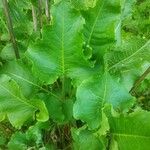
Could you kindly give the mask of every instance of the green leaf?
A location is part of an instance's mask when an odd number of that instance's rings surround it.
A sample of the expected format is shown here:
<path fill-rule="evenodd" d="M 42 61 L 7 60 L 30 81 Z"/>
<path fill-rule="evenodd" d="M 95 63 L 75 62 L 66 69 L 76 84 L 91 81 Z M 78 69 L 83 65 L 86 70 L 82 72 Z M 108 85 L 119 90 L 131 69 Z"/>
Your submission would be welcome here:
<path fill-rule="evenodd" d="M 141 39 L 133 38 L 135 39 L 131 38 L 127 40 L 122 44 L 122 46 L 111 52 L 106 54 L 105 57 L 105 59 L 108 64 L 108 70 L 115 71 L 120 71 L 130 70 L 134 68 L 137 69 L 139 66 L 141 69 L 141 65 L 146 61 L 148 61 L 150 64 L 150 54 L 149 56 L 150 50 L 150 40 L 146 41 Z"/>
<path fill-rule="evenodd" d="M 84 21 L 79 12 L 73 9 L 71 9 L 70 3 L 63 0 L 62 2 L 55 4 L 52 8 L 52 10 L 53 22 L 51 26 L 46 26 L 43 30 L 43 40 L 37 41 L 34 45 L 30 45 L 26 54 L 32 61 L 33 63 L 33 67 L 34 73 L 38 76 L 40 80 L 44 81 L 47 83 L 53 83 L 57 78 L 61 76 L 63 79 L 65 75 L 66 76 L 73 78 L 79 77 L 78 78 L 84 77 L 87 74 L 86 69 L 89 65 L 89 64 L 84 57 L 82 50 L 82 46 L 83 40 L 81 32 L 81 30 L 83 26 Z"/>
<path fill-rule="evenodd" d="M 121 8 L 120 21 L 119 21 L 117 26 L 116 29 L 115 34 L 116 32 L 116 40 L 117 46 L 121 46 L 122 42 L 122 25 L 123 27 L 122 23 L 123 24 L 125 19 L 130 17 L 132 14 L 132 10 L 133 4 L 134 4 L 136 0 L 121 0 Z"/>
<path fill-rule="evenodd" d="M 0 3 L 0 8 L 3 8 L 3 5 L 1 0 Z"/>
<path fill-rule="evenodd" d="M 21 0 L 23 1 L 18 0 L 12 1 L 14 0 L 9 0 L 10 2 L 15 4 L 16 6 L 17 7 L 21 9 L 19 10 L 27 9 L 31 9 L 31 0 Z"/>
<path fill-rule="evenodd" d="M 14 25 L 16 25 L 20 24 L 18 25 L 25 24 L 28 26 L 29 20 L 26 14 L 25 7 L 26 6 L 27 8 L 27 3 L 26 4 L 25 3 L 23 7 L 22 3 L 23 4 L 22 2 L 24 1 L 14 0 L 16 1 L 10 0 L 9 3 L 9 8 L 11 13 L 10 13 L 12 21 L 13 21 Z M 31 4 L 28 5 L 29 6 Z M 29 8 L 31 7 L 28 7 Z"/>
<path fill-rule="evenodd" d="M 58 101 L 60 100 L 53 98 L 55 97 L 50 97 L 44 100 L 44 101 L 47 107 L 49 114 L 50 118 L 53 119 L 54 122 L 63 122 L 64 118 L 64 115 L 62 109 L 62 105 L 61 101 Z"/>
<path fill-rule="evenodd" d="M 5 118 L 5 114 L 1 112 L 0 113 L 0 122 L 4 120 Z"/>
<path fill-rule="evenodd" d="M 110 150 L 119 150 L 118 147 L 118 143 L 113 139 L 111 139 L 111 141 Z"/>
<path fill-rule="evenodd" d="M 30 127 L 29 128 L 26 132 L 25 135 L 26 133 L 26 138 L 28 141 L 28 147 L 30 145 L 35 146 L 35 144 L 38 148 L 38 146 L 43 144 L 43 140 L 42 137 L 43 139 L 42 130 L 49 128 L 50 128 L 48 123 L 46 122 L 42 123 L 44 122 L 37 122 L 37 123 Z M 31 142 L 32 140 L 32 144 Z"/>
<path fill-rule="evenodd" d="M 101 57 L 108 48 L 114 43 L 115 43 L 115 30 L 117 25 L 119 21 L 121 9 L 120 2 L 120 0 L 98 0 L 97 3 L 96 7 L 92 8 L 87 11 L 83 11 L 82 13 L 84 18 L 85 18 L 84 32 L 84 36 L 86 41 L 86 44 L 91 46 L 93 49 L 94 54 L 98 54 L 95 56 L 100 57 Z"/>
<path fill-rule="evenodd" d="M 31 96 L 35 91 L 35 90 L 40 87 L 37 85 L 37 81 L 35 75 L 34 77 L 31 69 L 31 64 L 30 66 L 29 62 L 21 60 L 17 60 L 19 61 L 10 61 L 7 63 L 5 63 L 5 64 L 0 72 L 1 73 L 6 74 L 10 77 L 16 81 L 20 88 L 20 89 L 25 97 L 31 97 Z"/>
<path fill-rule="evenodd" d="M 123 0 L 121 1 L 122 5 L 122 11 L 121 18 L 122 20 L 132 15 L 133 4 L 134 5 L 136 1 L 137 0 Z"/>
<path fill-rule="evenodd" d="M 13 60 L 15 57 L 14 50 L 12 44 L 7 44 L 2 50 L 0 54 L 1 57 L 5 60 Z"/>
<path fill-rule="evenodd" d="M 12 43 L 8 43 L 8 44 L 5 45 L 7 46 L 4 46 L 0 54 L 0 56 L 3 60 L 12 61 L 10 60 L 15 60 L 16 57 L 15 56 L 13 45 Z M 21 43 L 22 42 L 19 42 L 17 44 L 17 48 L 18 46 L 20 56 L 23 57 L 24 55 L 25 49 L 26 51 L 26 46 L 28 46 L 28 43 L 27 45 L 25 41 Z M 24 36 L 23 34 L 22 36 Z"/>
<path fill-rule="evenodd" d="M 73 142 L 74 150 L 85 150 L 90 148 L 90 150 L 104 150 L 104 146 L 102 144 L 101 140 L 95 136 L 94 135 L 91 131 L 80 129 L 78 129 L 72 128 L 72 135 L 74 143 Z"/>
<path fill-rule="evenodd" d="M 31 99 L 31 102 L 30 103 L 38 110 L 34 113 L 36 114 L 36 119 L 39 121 L 44 122 L 48 120 L 49 118 L 48 111 L 45 104 L 42 100 L 38 99 Z"/>
<path fill-rule="evenodd" d="M 4 146 L 6 142 L 6 138 L 0 135 L 0 146 Z"/>
<path fill-rule="evenodd" d="M 74 7 L 75 8 L 79 10 L 83 10 L 81 9 L 86 10 L 88 10 L 86 9 L 95 7 L 97 0 L 71 0 L 71 3 Z"/>
<path fill-rule="evenodd" d="M 25 134 L 24 134 L 20 132 L 17 132 L 13 134 L 8 144 L 8 149 L 11 150 L 27 150 L 27 145 L 26 144 L 27 142 Z"/>
<path fill-rule="evenodd" d="M 44 103 L 40 100 L 31 100 L 27 99 L 23 96 L 17 83 L 9 77 L 5 75 L 1 75 L 0 80 L 0 109 L 2 113 L 7 115 L 9 119 L 13 126 L 17 127 L 15 128 L 20 128 L 25 122 L 26 121 L 30 119 L 33 119 L 36 111 L 36 114 L 37 120 L 41 121 L 45 121 L 48 120 L 48 113 Z"/>
<path fill-rule="evenodd" d="M 109 130 L 110 129 L 108 119 L 104 112 L 102 112 L 102 121 L 101 126 L 97 132 L 95 133 L 99 136 L 107 135 L 107 133 Z"/>
<path fill-rule="evenodd" d="M 42 137 L 43 139 L 42 130 L 43 130 L 49 127 L 49 125 L 46 121 L 46 123 L 38 122 L 37 123 L 30 127 L 29 128 L 29 129 L 24 133 L 20 131 L 13 134 L 8 144 L 8 148 L 11 150 L 20 150 L 24 149 L 26 150 L 28 148 L 32 148 L 34 149 L 35 147 L 39 149 L 40 149 L 41 145 L 43 145 L 43 141 Z"/>
<path fill-rule="evenodd" d="M 121 111 L 125 111 L 133 102 L 133 98 L 132 97 L 124 87 L 115 80 L 107 73 L 104 74 L 99 77 L 93 78 L 83 81 L 83 83 L 78 87 L 77 92 L 77 99 L 74 105 L 74 111 L 73 109 L 74 115 L 74 116 L 76 119 L 80 119 L 83 121 L 87 122 L 88 126 L 92 129 L 98 128 L 101 124 L 102 116 L 102 110 L 105 103 L 109 103 L 112 104 L 114 108 Z"/>
<path fill-rule="evenodd" d="M 149 150 L 150 144 L 150 132 L 149 134 L 150 126 L 150 112 L 148 112 L 140 110 L 132 113 L 126 116 L 114 117 L 109 118 L 110 128 L 111 126 L 110 130 L 112 137 L 111 141 L 115 140 L 118 144 L 118 149 L 123 150 L 132 150 L 134 149 L 139 150 L 143 149 L 144 150 Z"/>
<path fill-rule="evenodd" d="M 51 96 L 50 95 L 48 96 L 45 95 L 43 98 L 49 113 L 50 118 L 53 119 L 54 122 L 60 123 L 63 124 L 61 123 L 66 123 L 72 120 L 73 118 L 73 100 L 71 99 L 67 99 L 64 101 L 58 100 L 58 99 Z"/>

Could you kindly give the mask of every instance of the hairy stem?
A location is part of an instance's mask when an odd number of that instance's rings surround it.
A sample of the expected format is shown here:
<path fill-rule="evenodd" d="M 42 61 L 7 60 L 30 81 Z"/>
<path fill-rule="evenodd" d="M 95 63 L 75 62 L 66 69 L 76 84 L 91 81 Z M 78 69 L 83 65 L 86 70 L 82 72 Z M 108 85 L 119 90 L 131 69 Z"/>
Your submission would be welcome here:
<path fill-rule="evenodd" d="M 150 65 L 147 69 L 139 78 L 134 84 L 130 91 L 131 94 L 134 95 L 134 93 L 137 88 L 145 78 L 150 72 Z"/>
<path fill-rule="evenodd" d="M 16 58 L 17 59 L 21 58 L 20 57 L 17 45 L 14 33 L 13 28 L 12 21 L 10 15 L 9 8 L 7 0 L 2 0 L 4 8 L 4 12 L 6 17 L 8 28 L 11 40 L 13 45 L 14 51 Z"/>

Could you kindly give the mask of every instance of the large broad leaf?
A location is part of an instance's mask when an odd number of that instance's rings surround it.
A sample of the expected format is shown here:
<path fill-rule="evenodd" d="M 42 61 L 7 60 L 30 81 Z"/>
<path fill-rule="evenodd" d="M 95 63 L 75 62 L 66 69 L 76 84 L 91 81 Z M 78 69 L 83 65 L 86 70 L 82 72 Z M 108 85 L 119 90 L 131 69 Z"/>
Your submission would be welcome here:
<path fill-rule="evenodd" d="M 39 99 L 29 100 L 25 98 L 22 94 L 18 85 L 14 80 L 9 77 L 5 75 L 1 75 L 0 80 L 0 112 L 8 116 L 9 119 L 13 126 L 17 127 L 18 128 L 22 126 L 24 122 L 30 119 L 33 119 L 36 115 L 36 119 L 40 121 L 44 121 L 48 120 L 48 113 L 44 103 L 40 100 Z"/>
<path fill-rule="evenodd" d="M 37 81 L 35 77 L 32 73 L 31 66 L 28 61 L 17 60 L 19 61 L 11 61 L 7 63 L 6 62 L 4 66 L 3 66 L 1 71 L 0 72 L 1 73 L 6 74 L 16 81 L 20 88 L 20 89 L 22 92 L 24 96 L 29 97 L 33 94 L 36 89 L 40 87 L 37 85 Z"/>
<path fill-rule="evenodd" d="M 123 41 L 122 45 L 118 47 L 112 51 L 107 53 L 104 58 L 108 65 L 108 69 L 111 74 L 114 74 L 119 77 L 123 85 L 125 85 L 128 90 L 130 90 L 135 82 L 139 77 L 138 76 L 142 75 L 145 71 L 150 65 L 150 39 L 149 41 L 141 39 L 142 38 L 135 38 L 137 37 L 131 38 L 130 36 L 130 38 L 124 41 Z"/>
<path fill-rule="evenodd" d="M 63 0 L 52 7 L 53 24 L 50 26 L 45 27 L 43 30 L 43 38 L 41 41 L 37 41 L 35 44 L 30 46 L 26 54 L 33 62 L 33 69 L 36 74 L 41 80 L 46 82 L 47 83 L 52 83 L 60 76 L 64 78 L 64 76 L 68 76 L 72 78 L 85 76 L 83 75 L 87 72 L 85 72 L 85 68 L 89 65 L 83 56 L 82 47 L 83 42 L 82 37 L 81 30 L 83 26 L 84 21 L 80 15 L 80 13 L 73 9 L 71 9 L 70 3 Z"/>
<path fill-rule="evenodd" d="M 116 142 L 119 150 L 134 150 L 132 149 L 141 150 L 149 150 L 150 144 L 150 113 L 145 111 L 139 111 L 132 113 L 127 116 L 114 117 L 110 118 L 109 119 L 110 127 L 112 145 L 113 144 L 115 140 Z"/>
<path fill-rule="evenodd" d="M 104 150 L 104 147 L 100 139 L 95 136 L 92 132 L 85 129 L 78 129 L 72 128 L 72 133 L 74 150 L 84 150 L 88 149 L 93 150 Z"/>
<path fill-rule="evenodd" d="M 141 69 L 141 65 L 146 61 L 149 61 L 150 59 L 150 40 L 146 41 L 142 39 L 138 39 L 134 37 L 134 38 L 135 39 L 131 38 L 125 41 L 124 42 L 121 47 L 105 55 L 105 59 L 108 64 L 108 69 L 112 71 L 129 70 L 133 69 L 133 68 L 137 69 L 139 66 Z"/>
<path fill-rule="evenodd" d="M 71 0 L 71 4 L 75 7 L 74 8 L 81 10 L 79 9 L 83 10 L 81 9 L 85 10 L 89 8 L 91 8 L 95 6 L 97 1 L 98 0 Z"/>
<path fill-rule="evenodd" d="M 85 19 L 84 31 L 84 35 L 86 42 L 86 44 L 91 46 L 96 54 L 100 54 L 96 56 L 101 56 L 110 45 L 115 42 L 115 28 L 119 21 L 121 8 L 120 4 L 120 0 L 98 0 L 98 1 L 95 7 L 83 12 L 83 15 Z"/>
<path fill-rule="evenodd" d="M 97 128 L 100 126 L 102 118 L 102 109 L 105 103 L 109 103 L 113 105 L 114 108 L 119 110 L 122 111 L 129 107 L 132 102 L 133 102 L 133 98 L 132 97 L 124 87 L 115 80 L 107 73 L 105 73 L 105 74 L 97 78 L 93 78 L 85 81 L 78 87 L 77 92 L 77 101 L 75 102 L 74 109 L 74 116 L 76 119 L 80 119 L 86 122 L 87 122 L 88 126 L 93 129 Z"/>

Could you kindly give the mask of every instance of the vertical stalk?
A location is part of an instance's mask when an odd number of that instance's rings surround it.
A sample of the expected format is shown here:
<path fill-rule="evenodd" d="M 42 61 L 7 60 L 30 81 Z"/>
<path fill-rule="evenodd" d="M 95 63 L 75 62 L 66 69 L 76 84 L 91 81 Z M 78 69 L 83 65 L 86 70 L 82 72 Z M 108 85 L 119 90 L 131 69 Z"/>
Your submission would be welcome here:
<path fill-rule="evenodd" d="M 33 19 L 34 31 L 37 31 L 37 19 L 35 7 L 32 5 L 32 15 Z"/>
<path fill-rule="evenodd" d="M 150 65 L 147 69 L 139 78 L 134 84 L 130 91 L 130 92 L 133 96 L 135 91 L 141 83 L 146 77 L 150 72 Z"/>
<path fill-rule="evenodd" d="M 4 8 L 4 12 L 6 17 L 8 28 L 11 40 L 13 45 L 14 51 L 16 58 L 17 59 L 21 58 L 20 57 L 17 45 L 15 38 L 15 37 L 13 29 L 12 21 L 10 15 L 9 8 L 7 0 L 2 0 Z"/>
<path fill-rule="evenodd" d="M 49 6 L 50 4 L 49 0 L 45 0 L 46 2 L 45 1 L 46 6 L 45 7 L 45 12 L 47 17 L 47 21 L 49 24 L 50 20 L 50 10 Z"/>
<path fill-rule="evenodd" d="M 65 100 L 65 76 L 63 74 L 62 79 L 62 100 Z"/>
<path fill-rule="evenodd" d="M 39 22 L 39 26 L 41 30 L 43 24 L 42 17 L 42 1 L 40 0 L 38 0 L 38 12 Z"/>

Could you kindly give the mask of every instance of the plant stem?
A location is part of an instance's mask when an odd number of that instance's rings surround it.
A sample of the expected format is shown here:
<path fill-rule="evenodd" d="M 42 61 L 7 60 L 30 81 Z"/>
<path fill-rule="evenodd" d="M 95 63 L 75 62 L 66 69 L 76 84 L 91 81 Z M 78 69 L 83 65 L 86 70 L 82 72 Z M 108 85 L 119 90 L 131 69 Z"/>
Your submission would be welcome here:
<path fill-rule="evenodd" d="M 4 12 L 6 17 L 8 28 L 11 40 L 13 45 L 14 51 L 16 58 L 17 59 L 21 58 L 20 57 L 17 45 L 15 38 L 15 37 L 13 29 L 12 21 L 10 15 L 9 8 L 7 0 L 2 0 L 4 8 Z"/>
<path fill-rule="evenodd" d="M 45 12 L 47 17 L 47 21 L 49 24 L 50 20 L 50 10 L 49 6 L 50 4 L 49 0 L 46 0 L 45 4 L 46 4 L 45 8 Z"/>
<path fill-rule="evenodd" d="M 139 78 L 134 84 L 130 91 L 131 95 L 132 93 L 132 96 L 137 88 L 145 78 L 150 72 L 150 65 L 147 69 Z"/>
<path fill-rule="evenodd" d="M 35 7 L 32 5 L 32 15 L 33 19 L 34 31 L 37 31 L 37 19 Z"/>
<path fill-rule="evenodd" d="M 39 28 L 41 29 L 43 24 L 42 17 L 42 4 L 41 0 L 38 0 L 38 8 L 39 22 Z"/>
<path fill-rule="evenodd" d="M 62 98 L 64 101 L 65 97 L 65 76 L 63 74 L 62 81 Z"/>
<path fill-rule="evenodd" d="M 108 142 L 106 149 L 106 150 L 110 150 L 111 149 L 112 139 L 113 138 L 111 133 L 110 132 L 107 136 Z"/>

